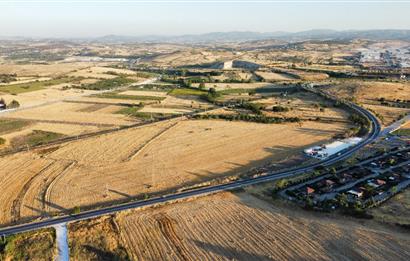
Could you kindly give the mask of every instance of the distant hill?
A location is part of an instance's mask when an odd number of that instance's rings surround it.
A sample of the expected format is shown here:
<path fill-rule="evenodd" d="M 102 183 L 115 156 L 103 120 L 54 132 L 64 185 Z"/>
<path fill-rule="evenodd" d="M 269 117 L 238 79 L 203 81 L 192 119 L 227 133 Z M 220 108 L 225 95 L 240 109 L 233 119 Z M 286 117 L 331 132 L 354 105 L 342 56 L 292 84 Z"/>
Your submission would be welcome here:
<path fill-rule="evenodd" d="M 288 32 L 268 32 L 264 33 L 247 31 L 243 32 L 216 32 L 194 35 L 194 34 L 174 36 L 148 35 L 149 36 L 128 36 L 110 35 L 92 39 L 95 41 L 102 42 L 120 43 L 118 42 L 158 42 L 181 43 L 199 43 L 222 42 L 244 42 L 249 41 L 274 39 L 288 41 L 313 40 L 322 40 L 335 39 L 348 40 L 362 38 L 360 39 L 379 40 L 406 40 L 410 41 L 410 30 L 350 30 L 346 31 L 326 30 L 311 30 L 294 33 Z"/>
<path fill-rule="evenodd" d="M 341 31 L 322 29 L 311 30 L 292 33 L 280 31 L 274 32 L 260 32 L 244 31 L 222 32 L 214 32 L 202 34 L 191 34 L 170 36 L 162 35 L 129 36 L 121 35 L 109 35 L 93 38 L 52 39 L 55 40 L 89 41 L 93 42 L 110 43 L 186 43 L 194 44 L 211 43 L 246 42 L 252 41 L 271 40 L 277 40 L 290 42 L 294 41 L 315 40 L 348 40 L 357 39 L 382 40 L 405 40 L 410 41 L 410 30 L 351 30 Z M 5 40 L 32 39 L 34 38 L 16 37 L 0 37 L 0 40 Z"/>

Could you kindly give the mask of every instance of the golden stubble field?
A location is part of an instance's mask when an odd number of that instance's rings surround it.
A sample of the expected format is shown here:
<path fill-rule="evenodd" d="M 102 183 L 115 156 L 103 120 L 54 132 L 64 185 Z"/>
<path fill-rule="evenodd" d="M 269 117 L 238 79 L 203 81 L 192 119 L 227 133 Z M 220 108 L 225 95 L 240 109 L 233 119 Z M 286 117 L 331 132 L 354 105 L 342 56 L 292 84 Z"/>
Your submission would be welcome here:
<path fill-rule="evenodd" d="M 232 122 L 213 120 L 196 121 L 181 118 L 171 120 L 61 144 L 61 145 L 28 152 L 23 152 L 0 158 L 1 177 L 0 182 L 1 196 L 1 211 L 0 222 L 4 224 L 14 221 L 46 215 L 51 212 L 68 212 L 75 206 L 88 207 L 122 201 L 127 201 L 136 197 L 140 198 L 145 194 L 154 194 L 176 190 L 182 187 L 234 174 L 243 173 L 255 167 L 282 161 L 295 155 L 300 155 L 303 148 L 328 141 L 332 136 L 345 130 L 347 126 L 343 123 L 331 124 L 316 122 L 308 122 L 301 124 L 261 124 L 241 122 Z"/>
<path fill-rule="evenodd" d="M 276 205 L 262 200 L 243 192 L 233 194 L 227 192 L 147 210 L 119 213 L 113 218 L 74 224 L 70 234 L 70 242 L 77 242 L 84 247 L 88 245 L 100 247 L 107 251 L 117 252 L 121 249 L 126 251 L 131 259 L 138 260 L 408 260 L 410 256 L 409 237 L 403 232 L 399 232 L 383 226 L 364 224 L 353 219 L 337 217 L 328 217 L 310 212 Z M 72 252 L 75 260 L 95 256 L 96 252 L 85 251 L 83 256 Z M 101 242 L 107 242 L 104 246 Z"/>

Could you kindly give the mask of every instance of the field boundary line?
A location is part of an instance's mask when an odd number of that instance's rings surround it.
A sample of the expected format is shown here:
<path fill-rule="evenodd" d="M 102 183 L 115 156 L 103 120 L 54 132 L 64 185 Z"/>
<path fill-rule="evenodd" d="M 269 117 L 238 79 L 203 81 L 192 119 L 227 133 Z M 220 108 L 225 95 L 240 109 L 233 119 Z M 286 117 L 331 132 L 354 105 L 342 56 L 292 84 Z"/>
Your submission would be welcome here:
<path fill-rule="evenodd" d="M 125 159 L 124 158 L 123 162 L 132 160 L 139 155 L 140 152 L 150 144 L 158 138 L 162 136 L 169 130 L 178 124 L 180 122 L 176 122 L 167 127 L 162 130 L 150 139 L 145 142 L 142 144 L 135 150 Z"/>

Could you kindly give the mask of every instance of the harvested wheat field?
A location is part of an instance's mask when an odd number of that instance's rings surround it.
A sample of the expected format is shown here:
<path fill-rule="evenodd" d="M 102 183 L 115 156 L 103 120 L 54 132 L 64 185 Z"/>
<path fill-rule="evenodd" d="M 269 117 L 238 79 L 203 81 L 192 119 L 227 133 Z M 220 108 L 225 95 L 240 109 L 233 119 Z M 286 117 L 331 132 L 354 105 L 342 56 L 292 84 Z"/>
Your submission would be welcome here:
<path fill-rule="evenodd" d="M 71 124 L 95 126 L 100 127 L 106 127 L 122 125 L 129 125 L 136 122 L 121 114 L 104 113 L 98 112 L 100 111 L 88 112 L 84 111 L 84 109 L 89 107 L 89 104 L 66 102 L 57 102 L 51 104 L 33 108 L 29 110 L 22 110 L 8 113 L 8 117 L 42 122 Z"/>
<path fill-rule="evenodd" d="M 64 99 L 72 99 L 87 95 L 95 94 L 96 91 L 83 90 L 73 89 L 62 90 L 60 87 L 70 85 L 69 83 L 65 84 L 61 84 L 54 86 L 50 86 L 46 89 L 30 92 L 21 93 L 17 95 L 7 94 L 0 96 L 7 102 L 14 100 L 18 101 L 22 107 L 35 106 L 47 103 L 49 102 L 60 101 Z"/>
<path fill-rule="evenodd" d="M 158 91 L 151 91 L 133 90 L 129 90 L 119 93 L 120 94 L 125 95 L 142 96 L 147 96 L 162 97 L 166 97 L 167 95 L 167 93 L 166 92 Z"/>
<path fill-rule="evenodd" d="M 257 71 L 256 74 L 261 77 L 267 81 L 287 81 L 298 80 L 297 78 L 293 77 L 290 75 L 283 73 L 278 73 L 261 71 Z"/>
<path fill-rule="evenodd" d="M 86 68 L 79 70 L 77 70 L 67 75 L 70 75 L 68 76 L 81 77 L 99 79 L 112 79 L 116 77 L 120 74 L 131 75 L 135 75 L 136 73 L 135 72 L 130 70 L 113 68 L 107 67 L 99 67 L 95 66 L 97 67 L 92 67 Z"/>
<path fill-rule="evenodd" d="M 171 108 L 163 107 L 157 106 L 159 107 L 148 106 L 144 106 L 143 108 L 139 110 L 140 112 L 155 113 L 174 114 L 183 114 L 192 112 L 192 110 L 183 108 Z"/>
<path fill-rule="evenodd" d="M 297 210 L 291 210 L 280 208 L 244 193 L 235 194 L 227 193 L 222 193 L 186 202 L 178 203 L 150 210 L 130 212 L 118 215 L 116 219 L 119 224 L 122 240 L 131 257 L 136 260 L 408 260 L 410 256 L 410 240 L 407 234 L 389 231 L 384 228 L 369 228 L 352 220 L 333 219 Z"/>
<path fill-rule="evenodd" d="M 94 64 L 96 63 L 75 62 L 77 63 L 55 63 L 44 65 L 46 64 L 4 64 L 0 64 L 0 74 L 4 74 L 15 73 L 19 76 L 31 77 L 36 76 L 44 77 L 53 76 L 60 76 L 76 70 L 82 69 Z"/>
<path fill-rule="evenodd" d="M 1 174 L 2 180 L 7 180 L 11 176 L 14 181 L 13 186 L 5 187 L 1 183 L 0 188 L 7 190 L 7 203 L 0 207 L 5 207 L 1 213 L 9 213 L 10 205 L 22 192 L 25 196 L 19 206 L 21 218 L 38 216 L 47 212 L 68 211 L 75 206 L 89 207 L 116 201 L 124 201 L 147 194 L 153 194 L 170 191 L 189 185 L 235 174 L 243 173 L 253 168 L 270 163 L 275 163 L 300 153 L 303 148 L 328 141 L 333 136 L 344 131 L 347 127 L 344 123 L 330 124 L 315 122 L 307 122 L 302 124 L 259 124 L 255 123 L 199 120 L 199 121 L 179 119 L 171 120 L 66 143 L 48 150 L 19 153 L 1 158 L 0 165 L 8 165 Z M 12 217 L 8 214 L 2 218 L 2 222 L 9 222 Z M 18 163 L 23 160 L 27 166 Z M 24 174 L 24 179 L 18 176 Z"/>

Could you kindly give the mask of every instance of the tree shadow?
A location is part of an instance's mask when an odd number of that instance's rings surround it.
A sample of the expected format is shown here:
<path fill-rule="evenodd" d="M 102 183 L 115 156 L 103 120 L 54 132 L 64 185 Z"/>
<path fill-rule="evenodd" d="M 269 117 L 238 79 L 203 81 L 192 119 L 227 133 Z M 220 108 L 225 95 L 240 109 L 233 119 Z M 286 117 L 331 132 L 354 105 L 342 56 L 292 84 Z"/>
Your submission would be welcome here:
<path fill-rule="evenodd" d="M 134 197 L 126 193 L 118 191 L 119 190 L 109 189 L 108 190 L 108 191 L 119 195 L 129 199 L 131 199 Z"/>

